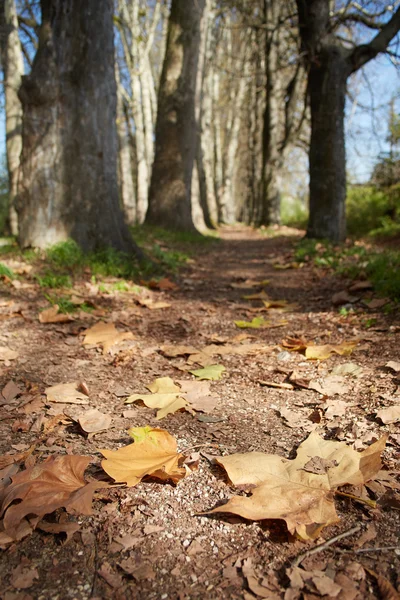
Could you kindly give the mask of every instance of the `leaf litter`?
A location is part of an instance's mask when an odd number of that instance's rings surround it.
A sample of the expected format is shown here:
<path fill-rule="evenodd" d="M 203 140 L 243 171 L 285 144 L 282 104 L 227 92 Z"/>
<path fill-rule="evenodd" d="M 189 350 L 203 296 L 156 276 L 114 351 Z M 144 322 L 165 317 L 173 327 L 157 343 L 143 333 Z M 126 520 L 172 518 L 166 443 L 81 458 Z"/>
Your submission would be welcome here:
<path fill-rule="evenodd" d="M 396 531 L 384 527 L 398 506 L 395 458 L 400 439 L 394 422 L 384 423 L 377 413 L 396 406 L 398 371 L 388 363 L 385 371 L 383 355 L 396 366 L 396 325 L 392 326 L 384 352 L 379 332 L 370 346 L 352 345 L 356 339 L 373 340 L 362 333 L 362 314 L 346 319 L 332 312 L 325 312 L 307 266 L 299 273 L 262 271 L 268 262 L 254 259 L 258 269 L 251 281 L 239 276 L 236 281 L 261 284 L 271 273 L 271 287 L 286 299 L 273 308 L 269 294 L 254 300 L 258 310 L 267 310 L 274 324 L 274 311 L 285 310 L 284 334 L 266 327 L 250 328 L 252 344 L 234 335 L 233 322 L 242 306 L 226 300 L 223 277 L 216 278 L 209 290 L 203 288 L 209 272 L 193 279 L 194 291 L 199 283 L 201 302 L 180 298 L 182 291 L 167 283 L 161 296 L 143 290 L 144 305 L 158 306 L 159 297 L 171 308 L 163 313 L 140 309 L 136 291 L 104 293 L 88 281 L 66 293 L 72 301 L 89 296 L 97 309 L 90 314 L 76 311 L 69 322 L 55 321 L 53 327 L 43 327 L 37 317 L 40 304 L 23 304 L 24 327 L 29 335 L 19 337 L 20 318 L 11 323 L 12 310 L 1 316 L 3 359 L 1 355 L 4 384 L 14 380 L 19 392 L 5 391 L 0 408 L 4 470 L 2 494 L 13 482 L 14 474 L 42 465 L 43 458 L 91 454 L 90 476 L 83 477 L 84 483 L 102 486 L 96 491 L 91 518 L 73 510 L 70 517 L 62 506 L 41 517 L 32 513 L 18 521 L 12 540 L 0 525 L 0 539 L 10 564 L 5 576 L 10 586 L 10 575 L 23 551 L 33 558 L 30 565 L 21 561 L 14 583 L 22 572 L 35 595 L 51 596 L 57 587 L 42 565 L 42 550 L 33 555 L 23 538 L 34 530 L 33 545 L 45 539 L 54 557 L 79 556 L 83 576 L 94 573 L 89 561 L 95 537 L 101 554 L 95 586 L 98 597 L 107 597 L 107 592 L 128 596 L 134 582 L 143 595 L 152 594 L 148 581 L 153 581 L 159 594 L 172 591 L 160 571 L 173 571 L 173 592 L 184 594 L 188 584 L 200 597 L 283 597 L 282 585 L 290 593 L 313 597 L 336 592 L 330 581 L 342 588 L 336 597 L 370 597 L 363 569 L 355 560 L 366 562 L 390 578 L 390 568 L 384 567 L 389 550 L 378 550 Z M 335 509 L 341 523 L 327 527 L 320 523 L 302 524 L 310 538 L 320 526 L 319 536 L 330 537 L 356 519 L 369 525 L 374 517 L 378 534 L 361 548 L 376 551 L 357 555 L 353 538 L 330 562 L 308 557 L 300 570 L 308 573 L 299 588 L 276 577 L 286 558 L 300 550 L 296 543 L 282 544 L 274 538 L 284 520 L 278 518 L 257 524 L 243 523 L 234 515 L 225 520 L 194 517 L 230 494 L 211 462 L 239 452 L 288 453 L 316 423 L 326 436 L 366 452 L 383 433 L 390 434 L 385 450 L 385 468 L 364 484 L 332 486 L 332 498 L 341 493 Z M 128 426 L 156 428 L 157 421 L 142 408 L 121 412 L 121 400 L 147 382 L 170 375 L 175 391 L 196 412 L 204 412 L 203 419 L 193 419 L 184 408 L 163 417 L 175 445 L 171 460 L 179 456 L 177 468 L 185 471 L 185 476 L 174 482 L 162 468 L 160 480 L 146 472 L 134 488 L 122 487 L 128 478 L 106 488 L 107 475 L 99 468 L 91 434 L 98 436 L 96 446 L 114 453 L 125 442 L 124 433 Z M 304 457 L 303 476 L 324 479 L 343 462 L 321 454 Z M 109 338 L 79 344 L 78 338 L 87 323 L 101 317 L 112 325 Z M 43 400 L 44 382 L 73 382 L 69 397 L 89 404 Z M 201 371 L 220 362 L 225 364 L 222 379 L 178 379 L 177 371 Z M 281 338 L 303 339 L 305 335 L 316 342 L 296 351 L 279 344 Z M 61 566 L 62 580 L 78 596 L 82 595 L 71 568 Z M 186 346 L 190 352 L 168 356 L 161 347 Z M 128 544 L 116 544 L 124 556 L 107 551 L 107 540 L 118 540 Z M 356 497 L 377 501 L 376 508 L 352 504 Z M 305 360 L 309 346 L 322 347 L 316 360 Z M 67 535 L 67 548 L 49 539 L 49 535 Z M 238 485 L 240 497 L 251 499 L 257 486 L 244 490 Z M 346 354 L 356 349 L 358 364 L 346 363 Z M 282 348 L 289 351 L 288 366 L 277 357 Z M 339 556 L 346 564 L 332 572 L 332 560 Z M 8 511 L 26 501 L 18 498 L 4 511 L 3 520 Z M 101 425 L 102 415 L 113 419 L 112 426 Z M 224 579 L 225 564 L 236 577 Z M 377 315 L 382 332 L 388 317 Z M 308 385 L 316 381 L 322 400 Z M 238 298 L 242 284 L 228 293 Z M 29 571 L 36 568 L 40 576 L 29 579 Z M 9 289 L 17 300 L 22 288 Z M 63 417 L 68 413 L 76 420 L 74 425 Z M 315 548 L 317 543 L 309 540 L 305 548 Z M 117 396 L 112 392 L 118 387 L 126 391 Z M 320 364 L 329 350 L 330 362 Z M 96 345 L 103 349 L 103 357 L 94 349 Z M 297 571 L 293 581 L 299 583 L 301 576 Z M 155 531 L 147 540 L 145 530 Z M 177 487 L 159 485 L 176 482 Z M 289 420 L 279 417 L 281 409 Z M 295 299 L 304 310 L 293 306 Z M 111 291 L 116 281 L 107 284 Z M 218 415 L 206 413 L 218 409 Z M 29 295 L 36 287 L 30 284 Z"/>

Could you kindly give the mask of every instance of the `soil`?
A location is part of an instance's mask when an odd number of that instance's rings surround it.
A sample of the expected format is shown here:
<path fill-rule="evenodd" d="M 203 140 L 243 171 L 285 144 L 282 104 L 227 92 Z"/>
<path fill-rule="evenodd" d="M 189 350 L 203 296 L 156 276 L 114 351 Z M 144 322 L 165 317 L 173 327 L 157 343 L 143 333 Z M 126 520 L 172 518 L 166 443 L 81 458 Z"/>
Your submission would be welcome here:
<path fill-rule="evenodd" d="M 199 466 L 175 486 L 148 479 L 131 488 L 120 484 L 95 492 L 92 516 L 66 515 L 62 509 L 45 518 L 51 523 L 76 522 L 81 529 L 67 537 L 35 529 L 31 535 L 3 547 L 0 557 L 1 600 L 167 599 L 313 598 L 395 598 L 400 588 L 400 501 L 392 484 L 368 489 L 369 499 L 377 500 L 376 507 L 349 496 L 366 497 L 365 487 L 343 489 L 351 495 L 335 498 L 340 521 L 323 529 L 318 538 L 304 543 L 290 535 L 283 520 L 252 522 L 228 514 L 200 515 L 231 497 L 236 492 L 212 456 L 259 451 L 294 459 L 295 451 L 314 426 L 325 438 L 342 441 L 361 451 L 388 433 L 382 467 L 395 478 L 400 454 L 400 422 L 384 425 L 376 415 L 378 409 L 400 403 L 400 373 L 385 366 L 389 361 L 400 361 L 400 324 L 398 312 L 386 308 L 368 309 L 362 299 L 374 297 L 372 291 L 362 291 L 345 312 L 332 304 L 332 296 L 354 284 L 308 263 L 297 269 L 293 263 L 293 247 L 301 232 L 282 228 L 269 237 L 245 227 L 222 228 L 220 242 L 196 248 L 193 259 L 176 279 L 177 289 L 151 292 L 154 299 L 170 303 L 170 307 L 154 311 L 137 303 L 133 292 L 113 291 L 107 294 L 90 282 L 90 272 L 75 282 L 74 290 L 90 299 L 97 308 L 91 313 L 80 313 L 69 323 L 39 323 L 38 312 L 50 305 L 31 274 L 22 276 L 17 287 L 7 280 L 1 284 L 0 345 L 19 352 L 17 358 L 0 362 L 1 388 L 5 396 L 0 405 L 0 455 L 18 455 L 35 445 L 25 464 L 41 463 L 46 457 L 65 454 L 86 455 L 94 458 L 86 478 L 100 478 L 101 448 L 117 449 L 131 442 L 126 429 L 146 425 L 164 428 L 177 439 L 179 450 Z M 215 360 L 227 368 L 221 380 L 211 382 L 212 393 L 220 397 L 217 406 L 210 414 L 178 412 L 156 421 L 154 410 L 139 404 L 123 405 L 128 394 L 148 392 L 145 386 L 160 377 L 194 380 L 185 357 L 167 358 L 159 349 L 164 344 L 192 345 L 198 348 L 236 338 L 243 331 L 252 336 L 248 341 L 267 345 L 268 351 L 252 355 L 225 355 Z M 47 386 L 83 380 L 89 392 L 90 405 L 113 418 L 111 427 L 90 437 L 75 422 L 64 417 L 83 407 L 50 403 L 44 394 Z M 297 380 L 322 380 L 337 366 L 350 362 L 363 368 L 356 377 L 345 378 L 349 392 L 327 398 L 317 391 L 296 385 L 290 390 L 259 383 L 287 383 L 294 370 Z M 321 344 L 335 344 L 355 338 L 360 340 L 350 357 L 335 354 L 323 361 L 307 360 L 302 352 L 286 352 L 281 340 L 297 336 Z M 99 347 L 82 345 L 82 332 L 102 317 L 122 331 L 131 331 L 135 337 L 103 354 Z M 302 590 L 296 587 L 290 567 L 297 556 L 357 526 L 359 530 L 304 558 L 300 568 L 312 574 Z M 263 288 L 252 283 L 269 279 L 264 288 L 271 299 L 297 303 L 289 312 L 258 312 L 262 303 L 242 298 Z M 233 322 L 261 315 L 278 325 L 284 319 L 286 324 L 272 328 L 239 330 Z M 325 412 L 327 404 L 341 400 L 348 404 L 343 410 Z M 326 591 L 316 580 L 323 576 L 340 587 Z M 20 392 L 12 399 L 3 389 L 12 380 Z M 127 407 L 133 416 L 122 416 Z"/>

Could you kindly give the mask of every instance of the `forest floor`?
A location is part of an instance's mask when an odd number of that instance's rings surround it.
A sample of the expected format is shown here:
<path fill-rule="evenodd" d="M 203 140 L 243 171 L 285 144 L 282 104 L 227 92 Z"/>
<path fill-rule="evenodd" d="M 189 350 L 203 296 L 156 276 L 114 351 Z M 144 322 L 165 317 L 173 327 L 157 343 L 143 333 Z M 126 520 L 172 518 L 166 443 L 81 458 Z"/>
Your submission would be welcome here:
<path fill-rule="evenodd" d="M 67 316 L 41 310 L 49 308 L 48 294 L 33 277 L 34 269 L 21 258 L 5 257 L 0 260 L 20 276 L 15 280 L 2 276 L 0 307 L 0 475 L 2 480 L 3 524 L 0 528 L 0 598 L 4 600 L 163 599 L 282 598 L 286 600 L 400 598 L 400 507 L 398 474 L 400 451 L 400 318 L 387 301 L 377 298 L 365 281 L 349 281 L 311 263 L 293 263 L 293 246 L 300 238 L 300 231 L 281 228 L 269 236 L 245 227 L 222 228 L 220 241 L 196 247 L 192 261 L 177 275 L 152 284 L 153 289 L 135 286 L 127 290 L 110 277 L 94 282 L 87 268 L 65 292 L 76 306 L 90 307 Z M 145 479 L 130 470 L 134 454 L 123 465 L 111 454 L 103 463 L 106 472 L 123 472 L 111 479 L 101 468 L 102 451 L 147 443 L 130 439 L 127 429 L 146 426 L 166 430 L 177 442 L 178 451 L 186 458 L 175 459 L 174 440 L 165 442 L 170 463 L 159 469 L 150 448 L 143 460 Z M 156 410 L 139 401 L 125 404 L 127 396 L 149 394 L 148 384 L 167 376 L 176 383 L 159 382 L 159 392 L 171 395 L 156 400 L 163 403 L 183 398 L 178 410 L 156 420 Z M 222 505 L 235 494 L 257 520 L 247 520 L 233 513 L 200 514 Z M 217 458 L 258 451 L 281 457 L 265 466 L 260 455 L 243 456 L 234 475 Z M 316 434 L 337 444 L 308 449 L 306 461 L 295 463 L 297 446 Z M 223 365 L 226 370 L 201 383 L 191 372 L 211 364 Z M 122 335 L 98 328 L 84 338 L 84 331 L 102 322 L 113 324 Z M 78 455 L 90 457 L 74 466 L 59 459 Z M 270 478 L 261 501 L 254 487 Z M 267 298 L 250 300 L 242 297 L 264 290 Z M 238 327 L 234 321 L 253 321 L 260 328 Z M 305 343 L 323 359 L 309 361 Z M 296 465 L 291 477 L 285 469 L 292 464 Z M 332 539 L 314 554 L 309 551 Z M 70 383 L 69 388 L 47 388 Z M 353 452 L 364 453 L 360 462 Z M 146 429 L 135 433 L 146 438 Z"/>

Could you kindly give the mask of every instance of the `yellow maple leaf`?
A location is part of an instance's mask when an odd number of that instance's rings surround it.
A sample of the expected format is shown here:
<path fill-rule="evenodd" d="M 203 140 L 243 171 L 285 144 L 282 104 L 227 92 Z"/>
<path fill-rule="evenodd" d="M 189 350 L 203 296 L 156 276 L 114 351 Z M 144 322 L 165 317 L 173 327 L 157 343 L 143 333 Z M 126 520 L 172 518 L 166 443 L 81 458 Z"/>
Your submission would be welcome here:
<path fill-rule="evenodd" d="M 106 459 L 101 462 L 103 470 L 117 482 L 124 483 L 132 487 L 138 484 L 144 476 L 148 475 L 163 481 L 171 481 L 175 483 L 186 476 L 186 470 L 178 465 L 183 456 L 177 452 L 177 441 L 165 430 L 148 427 L 134 428 L 128 431 L 136 441 L 132 444 L 117 450 L 99 450 Z"/>

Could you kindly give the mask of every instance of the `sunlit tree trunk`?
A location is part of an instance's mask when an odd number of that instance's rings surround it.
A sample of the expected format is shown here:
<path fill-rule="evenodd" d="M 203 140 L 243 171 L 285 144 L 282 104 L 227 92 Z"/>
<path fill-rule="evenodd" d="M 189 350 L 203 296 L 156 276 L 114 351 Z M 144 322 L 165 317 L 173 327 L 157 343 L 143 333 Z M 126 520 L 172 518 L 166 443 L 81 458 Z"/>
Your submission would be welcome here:
<path fill-rule="evenodd" d="M 18 202 L 20 225 L 19 238 L 22 246 L 45 247 L 72 237 L 85 251 L 109 245 L 128 252 L 134 248 L 119 205 L 117 176 L 116 87 L 114 68 L 113 7 L 109 0 L 41 0 L 42 20 L 39 46 L 30 75 L 24 77 L 20 93 L 24 109 L 23 130 L 22 174 Z"/>
<path fill-rule="evenodd" d="M 231 117 L 226 130 L 227 136 L 224 158 L 224 175 L 223 179 L 222 192 L 219 200 L 220 204 L 219 209 L 221 222 L 228 224 L 236 222 L 236 208 L 234 183 L 235 177 L 235 164 L 239 143 L 239 135 L 241 123 L 243 105 L 249 81 L 248 76 L 249 68 L 249 64 L 246 53 L 244 59 L 238 60 L 237 65 L 239 74 L 237 87 L 232 95 Z"/>
<path fill-rule="evenodd" d="M 121 202 L 127 223 L 132 225 L 136 223 L 137 219 L 136 202 L 136 196 L 132 168 L 132 160 L 130 138 L 127 128 L 126 115 L 124 108 L 124 97 L 122 85 L 120 81 L 118 67 L 116 64 L 117 94 L 117 118 L 118 150 L 119 184 Z"/>
<path fill-rule="evenodd" d="M 194 228 L 191 212 L 191 194 L 192 174 L 197 144 L 195 110 L 195 96 L 200 44 L 200 26 L 206 0 L 198 0 L 192 3 L 185 0 L 173 0 L 170 14 L 166 52 L 160 84 L 158 99 L 158 109 L 156 131 L 156 145 L 149 198 L 149 207 L 146 222 L 173 229 L 189 230 Z"/>
<path fill-rule="evenodd" d="M 15 0 L 0 0 L 0 34 L 1 56 L 4 78 L 6 126 L 6 148 L 9 182 L 9 220 L 10 230 L 13 235 L 18 235 L 18 219 L 15 207 L 15 201 L 17 196 L 20 165 L 20 158 L 22 147 L 22 106 L 18 94 L 24 70 L 22 50 L 18 30 L 18 21 Z"/>

